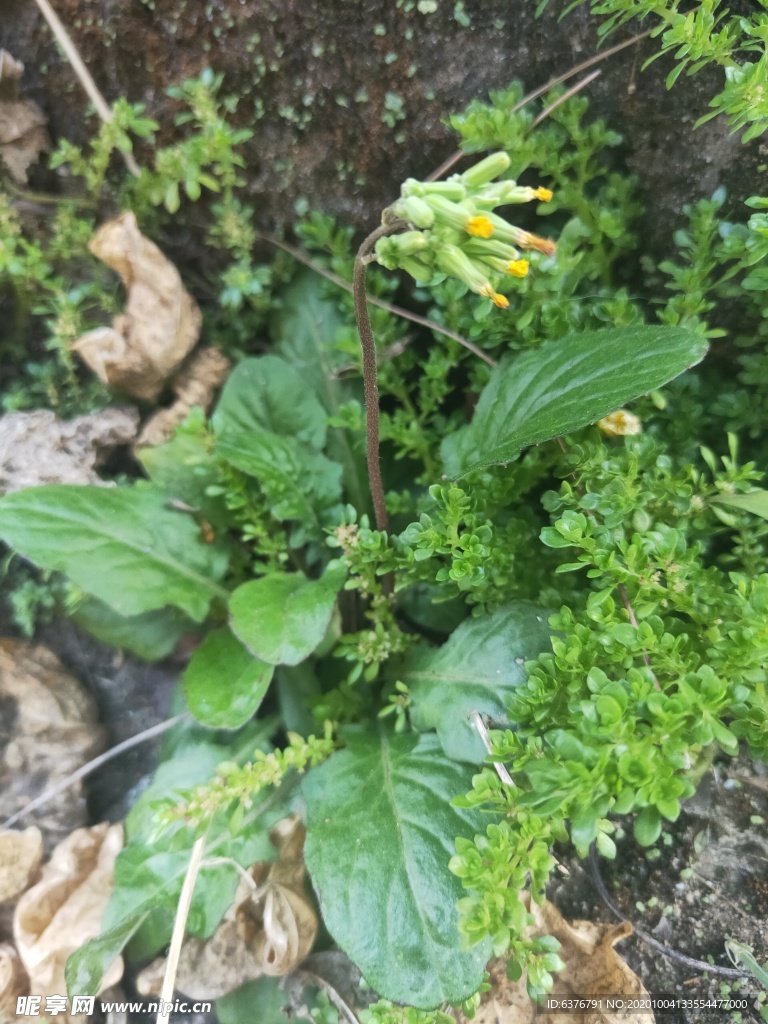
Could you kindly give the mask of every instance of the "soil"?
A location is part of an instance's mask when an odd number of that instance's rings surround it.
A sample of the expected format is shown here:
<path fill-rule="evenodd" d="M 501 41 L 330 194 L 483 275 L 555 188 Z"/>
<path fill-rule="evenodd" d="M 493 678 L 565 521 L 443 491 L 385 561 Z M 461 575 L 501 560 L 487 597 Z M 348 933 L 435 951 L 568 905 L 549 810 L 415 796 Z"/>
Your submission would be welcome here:
<path fill-rule="evenodd" d="M 732 967 L 723 947 L 727 938 L 753 946 L 761 963 L 768 952 L 768 766 L 741 758 L 717 765 L 702 781 L 696 795 L 687 801 L 678 821 L 665 826 L 663 838 L 650 850 L 642 849 L 628 833 L 617 838 L 618 855 L 613 863 L 600 858 L 599 871 L 617 909 L 638 928 L 675 953 L 724 967 Z M 762 1024 L 756 1005 L 759 988 L 752 983 L 709 975 L 663 954 L 635 934 L 617 948 L 653 996 L 672 996 L 684 1000 L 747 999 L 749 1007 L 740 1013 L 721 1010 L 678 1010 L 656 1017 L 668 1024 Z M 566 918 L 613 921 L 615 917 L 601 900 L 589 864 L 569 855 L 563 863 L 570 875 L 552 882 L 549 896 Z"/>

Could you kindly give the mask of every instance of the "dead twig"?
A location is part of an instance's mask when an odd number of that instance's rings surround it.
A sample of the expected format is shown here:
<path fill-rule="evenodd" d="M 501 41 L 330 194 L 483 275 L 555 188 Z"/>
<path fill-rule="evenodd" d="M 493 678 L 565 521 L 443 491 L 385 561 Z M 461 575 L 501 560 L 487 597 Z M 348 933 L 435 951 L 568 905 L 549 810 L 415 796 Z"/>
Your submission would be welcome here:
<path fill-rule="evenodd" d="M 106 102 L 79 53 L 71 37 L 48 0 L 34 0 L 47 22 L 82 86 L 95 108 L 100 118 L 105 122 L 110 122 L 113 118 L 113 112 Z M 136 177 L 140 176 L 140 170 L 132 153 L 122 153 L 127 169 Z"/>

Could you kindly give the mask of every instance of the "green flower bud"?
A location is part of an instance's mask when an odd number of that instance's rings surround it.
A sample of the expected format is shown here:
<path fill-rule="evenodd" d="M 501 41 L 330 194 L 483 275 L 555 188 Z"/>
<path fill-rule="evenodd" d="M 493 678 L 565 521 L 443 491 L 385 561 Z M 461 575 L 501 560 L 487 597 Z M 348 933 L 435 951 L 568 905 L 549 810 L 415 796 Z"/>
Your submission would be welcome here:
<path fill-rule="evenodd" d="M 465 230 L 467 223 L 475 214 L 475 210 L 472 204 L 468 203 L 459 204 L 448 200 L 440 195 L 425 195 L 425 200 L 434 212 L 437 221 L 459 230 Z"/>
<path fill-rule="evenodd" d="M 398 217 L 410 224 L 426 229 L 433 225 L 435 217 L 434 212 L 424 200 L 415 196 L 410 196 L 396 201 L 391 208 L 392 212 Z"/>
<path fill-rule="evenodd" d="M 488 156 L 476 164 L 461 175 L 461 179 L 467 188 L 474 189 L 492 181 L 509 168 L 511 160 L 505 152 L 496 152 Z"/>
<path fill-rule="evenodd" d="M 417 257 L 405 257 L 400 264 L 401 268 L 408 273 L 419 283 L 424 284 L 428 284 L 434 275 L 433 268 L 425 263 Z"/>
<path fill-rule="evenodd" d="M 465 186 L 457 176 L 447 181 L 429 182 L 421 182 L 411 178 L 407 179 L 401 190 L 401 195 L 405 197 L 414 196 L 425 198 L 429 196 L 441 196 L 449 201 L 459 202 L 465 199 L 467 195 Z"/>
<path fill-rule="evenodd" d="M 436 252 L 436 262 L 439 268 L 448 274 L 457 278 L 465 283 L 475 292 L 484 293 L 491 287 L 487 274 L 478 262 L 474 261 L 455 245 L 444 245 Z"/>
<path fill-rule="evenodd" d="M 403 259 L 425 249 L 428 243 L 425 235 L 419 231 L 410 231 L 397 235 L 384 237 L 378 240 L 375 247 L 376 256 L 379 263 L 389 269 L 395 269 L 402 265 Z"/>

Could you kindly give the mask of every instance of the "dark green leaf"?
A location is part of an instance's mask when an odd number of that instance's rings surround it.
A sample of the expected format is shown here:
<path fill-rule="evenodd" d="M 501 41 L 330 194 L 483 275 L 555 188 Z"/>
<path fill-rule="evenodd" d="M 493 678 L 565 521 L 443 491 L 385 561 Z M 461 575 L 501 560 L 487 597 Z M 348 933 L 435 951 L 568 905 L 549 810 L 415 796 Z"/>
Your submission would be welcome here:
<path fill-rule="evenodd" d="M 246 984 L 216 1001 L 215 1007 L 219 1024 L 283 1024 L 291 1018 L 282 1010 L 289 1002 L 287 994 L 281 986 L 281 979 L 276 977 L 263 977 Z"/>
<path fill-rule="evenodd" d="M 312 271 L 301 271 L 281 296 L 281 304 L 270 325 L 275 344 L 275 351 L 293 365 L 312 389 L 329 416 L 337 416 L 342 405 L 352 399 L 361 397 L 360 384 L 347 382 L 339 374 L 349 366 L 349 356 L 338 344 L 338 334 L 346 327 L 353 327 L 350 321 L 346 323 L 339 310 L 337 301 L 325 297 L 328 286 Z M 343 466 L 345 488 L 350 499 L 358 508 L 366 508 L 369 501 L 365 473 L 365 451 L 362 443 L 353 447 L 346 431 L 336 428 L 329 430 L 327 450 L 329 455 Z"/>
<path fill-rule="evenodd" d="M 202 723 L 213 728 L 237 729 L 245 724 L 257 711 L 268 689 L 273 673 L 273 667 L 254 657 L 225 627 L 210 633 L 193 655 L 184 675 L 184 687 L 190 711 Z"/>
<path fill-rule="evenodd" d="M 268 499 L 275 517 L 282 520 L 314 520 L 317 524 L 317 512 L 341 501 L 341 466 L 321 454 L 302 447 L 295 439 L 282 437 L 264 430 L 254 430 L 247 433 L 225 433 L 217 443 L 217 452 L 230 464 L 257 479 Z"/>
<path fill-rule="evenodd" d="M 103 602 L 88 596 L 78 606 L 72 617 L 77 625 L 104 643 L 130 652 L 149 661 L 160 660 L 171 652 L 182 635 L 195 629 L 194 623 L 177 608 L 167 607 L 128 617 L 120 615 Z"/>
<path fill-rule="evenodd" d="M 191 416 L 189 421 L 181 426 L 170 440 L 160 445 L 139 447 L 138 457 L 153 483 L 171 499 L 182 502 L 194 509 L 206 520 L 215 525 L 227 525 L 232 520 L 220 496 L 211 496 L 206 493 L 208 488 L 221 483 L 221 473 L 206 430 L 204 417 Z"/>
<path fill-rule="evenodd" d="M 700 336 L 682 328 L 637 326 L 588 332 L 548 342 L 513 359 L 504 359 L 495 367 L 477 405 L 471 425 L 445 440 L 442 454 L 447 472 L 454 477 L 485 466 L 513 461 L 524 447 L 574 431 L 609 414 L 634 398 L 659 387 L 702 359 L 708 346 Z"/>
<path fill-rule="evenodd" d="M 452 807 L 451 800 L 471 787 L 471 771 L 444 757 L 436 736 L 391 735 L 382 730 L 367 732 L 355 727 L 344 734 L 349 746 L 309 773 L 302 785 L 309 812 L 305 859 L 322 907 L 324 920 L 333 938 L 362 971 L 367 982 L 382 996 L 428 1010 L 446 1001 L 458 1002 L 478 990 L 490 952 L 490 940 L 466 950 L 458 931 L 456 902 L 463 896 L 462 882 L 447 869 L 457 835 L 470 838 L 486 828 L 482 813 Z"/>
<path fill-rule="evenodd" d="M 38 565 L 65 573 L 82 589 L 103 601 L 120 614 L 130 616 L 174 604 L 197 622 L 205 617 L 212 597 L 227 595 L 214 581 L 224 574 L 228 556 L 216 545 L 207 545 L 201 539 L 197 525 L 190 516 L 168 507 L 165 496 L 149 487 L 117 488 L 65 485 L 53 485 L 14 492 L 0 499 L 0 538 Z"/>
<path fill-rule="evenodd" d="M 246 433 L 252 430 L 265 430 L 284 437 L 292 437 L 318 451 L 324 447 L 326 433 L 326 412 L 307 381 L 293 366 L 278 356 L 267 355 L 242 360 L 233 371 L 226 383 L 212 420 L 215 431 Z"/>
<path fill-rule="evenodd" d="M 548 648 L 551 631 L 547 624 L 549 613 L 527 602 L 521 601 L 512 603 L 489 615 L 466 619 L 439 649 L 418 649 L 408 657 L 399 677 L 410 688 L 412 700 L 411 722 L 419 730 L 436 729 L 445 754 L 452 759 L 479 764 L 486 759 L 485 749 L 469 718 L 472 710 L 495 719 L 504 719 L 509 693 L 526 680 L 523 664 Z"/>
<path fill-rule="evenodd" d="M 721 504 L 752 513 L 768 520 L 768 490 L 758 490 L 744 494 L 731 494 L 721 493 L 711 499 L 713 503 Z"/>
<path fill-rule="evenodd" d="M 331 562 L 320 579 L 313 581 L 298 573 L 273 573 L 242 585 L 233 594 L 230 602 L 231 626 L 233 631 L 257 657 L 270 664 L 296 665 L 307 657 L 322 641 L 331 620 L 337 594 L 344 582 L 346 570 L 341 562 Z"/>

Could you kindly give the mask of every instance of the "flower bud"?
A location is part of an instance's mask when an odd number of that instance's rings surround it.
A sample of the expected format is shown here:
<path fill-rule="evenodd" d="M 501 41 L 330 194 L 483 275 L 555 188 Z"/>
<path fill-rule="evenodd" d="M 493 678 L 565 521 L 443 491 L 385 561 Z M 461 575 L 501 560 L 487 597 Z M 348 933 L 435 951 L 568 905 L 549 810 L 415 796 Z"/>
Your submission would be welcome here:
<path fill-rule="evenodd" d="M 465 283 L 474 291 L 480 294 L 488 294 L 488 289 L 493 290 L 487 275 L 478 263 L 474 261 L 461 250 L 457 246 L 446 244 L 437 251 L 436 262 L 439 268 L 448 274 L 457 278 Z"/>
<path fill-rule="evenodd" d="M 401 189 L 402 197 L 417 196 L 423 198 L 430 196 L 440 196 L 450 201 L 460 202 L 466 198 L 467 194 L 465 186 L 457 176 L 447 181 L 427 182 L 420 182 L 415 179 L 407 179 Z"/>
<path fill-rule="evenodd" d="M 392 212 L 406 222 L 424 229 L 431 227 L 434 223 L 435 216 L 433 211 L 425 201 L 415 196 L 410 196 L 396 201 L 391 208 Z"/>
<path fill-rule="evenodd" d="M 461 175 L 461 179 L 467 188 L 474 189 L 492 181 L 509 168 L 511 160 L 505 152 L 496 152 L 488 156 L 476 164 Z"/>

